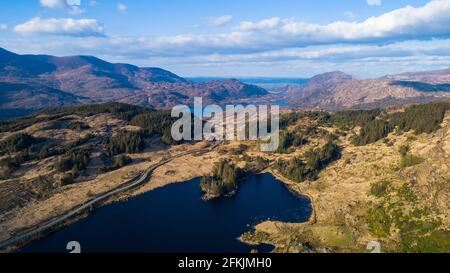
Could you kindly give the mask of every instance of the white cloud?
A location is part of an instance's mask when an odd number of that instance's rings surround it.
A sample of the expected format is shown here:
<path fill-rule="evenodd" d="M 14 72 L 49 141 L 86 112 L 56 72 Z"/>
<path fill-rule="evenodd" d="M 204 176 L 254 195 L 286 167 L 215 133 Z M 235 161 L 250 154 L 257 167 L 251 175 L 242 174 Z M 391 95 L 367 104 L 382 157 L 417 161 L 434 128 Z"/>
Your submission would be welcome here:
<path fill-rule="evenodd" d="M 90 20 L 82 29 L 66 28 L 58 25 L 66 25 L 65 19 L 53 19 L 45 20 L 37 18 L 18 26 L 14 30 L 23 34 L 48 34 L 71 35 L 76 37 L 68 39 L 46 39 L 45 43 L 40 42 L 30 43 L 30 37 L 25 40 L 22 52 L 48 53 L 61 55 L 76 54 L 90 54 L 115 60 L 143 65 L 160 65 L 167 68 L 193 65 L 206 67 L 211 66 L 219 68 L 226 66 L 242 69 L 253 64 L 255 69 L 272 63 L 271 71 L 278 65 L 286 70 L 292 63 L 300 64 L 316 64 L 318 68 L 331 64 L 353 66 L 352 61 L 379 66 L 381 71 L 388 70 L 387 65 L 405 64 L 407 59 L 413 59 L 412 64 L 417 65 L 435 59 L 437 64 L 442 65 L 449 60 L 450 52 L 450 15 L 450 0 L 434 0 L 421 7 L 408 6 L 377 16 L 358 21 L 354 20 L 332 22 L 328 24 L 315 24 L 287 18 L 270 18 L 256 22 L 242 22 L 227 32 L 205 35 L 188 35 L 137 37 L 112 36 L 95 37 L 104 33 L 103 27 L 94 20 Z M 427 46 L 412 47 L 418 43 L 427 43 Z"/>
<path fill-rule="evenodd" d="M 233 18 L 233 16 L 231 15 L 225 15 L 223 16 L 215 17 L 211 17 L 209 20 L 210 24 L 214 26 L 223 26 L 231 22 Z"/>
<path fill-rule="evenodd" d="M 128 8 L 125 4 L 121 3 L 120 2 L 117 6 L 117 10 L 122 13 L 126 13 L 128 9 Z"/>
<path fill-rule="evenodd" d="M 344 61 L 376 57 L 398 57 L 411 56 L 415 54 L 414 51 L 407 49 L 409 48 L 386 46 L 342 46 L 338 47 L 322 48 L 300 49 L 286 49 L 254 54 L 250 54 L 243 56 L 234 55 L 235 60 L 248 61 L 280 61 L 303 60 L 346 60 Z"/>
<path fill-rule="evenodd" d="M 25 35 L 44 34 L 56 35 L 79 36 L 81 37 L 86 36 L 101 36 L 104 34 L 104 30 L 103 26 L 93 19 L 82 19 L 60 18 L 43 19 L 36 17 L 22 24 L 15 26 L 14 31 L 21 34 Z"/>
<path fill-rule="evenodd" d="M 254 22 L 246 21 L 248 22 L 242 22 L 239 27 L 239 29 L 244 31 L 257 30 L 273 29 L 281 25 L 282 21 L 281 19 L 277 17 L 272 17 L 274 18 L 265 19 L 256 23 Z"/>
<path fill-rule="evenodd" d="M 256 38 L 260 43 L 269 45 L 269 43 L 274 46 L 305 46 L 315 44 L 352 43 L 368 43 L 387 42 L 411 39 L 429 39 L 435 37 L 450 36 L 450 29 L 448 26 L 450 23 L 450 0 L 434 0 L 422 7 L 416 8 L 411 6 L 407 6 L 381 15 L 376 17 L 371 17 L 364 21 L 358 22 L 338 21 L 323 25 L 308 23 L 291 19 L 283 19 L 276 17 L 267 19 L 257 22 L 245 22 L 241 23 L 238 29 L 240 36 L 246 36 Z"/>
<path fill-rule="evenodd" d="M 295 48 L 244 54 L 208 54 L 196 55 L 182 54 L 175 56 L 155 54 L 155 50 L 147 50 L 144 44 L 134 39 L 107 37 L 103 38 L 95 37 L 77 37 L 69 39 L 47 39 L 45 44 L 37 37 L 28 37 L 24 39 L 2 41 L 2 47 L 23 54 L 79 55 L 94 55 L 109 61 L 133 64 L 143 66 L 159 66 L 179 73 L 184 76 L 191 75 L 222 76 L 241 76 L 245 75 L 254 76 L 307 76 L 333 70 L 341 70 L 361 76 L 374 75 L 383 75 L 387 73 L 395 73 L 399 71 L 428 70 L 446 68 L 450 62 L 450 39 L 427 41 L 408 41 L 381 46 L 373 45 L 351 45 L 315 46 L 304 48 Z"/>
<path fill-rule="evenodd" d="M 215 54 L 244 54 L 264 52 L 276 50 L 321 45 L 346 44 L 385 44 L 416 39 L 425 40 L 450 37 L 450 0 L 434 0 L 424 6 L 416 8 L 411 6 L 407 6 L 360 22 L 338 21 L 327 24 L 316 24 L 300 21 L 275 17 L 256 22 L 243 22 L 230 32 L 207 35 L 186 35 L 143 37 L 112 37 L 106 42 L 111 45 L 145 51 L 149 54 L 162 56 Z M 75 27 L 79 22 L 71 22 L 72 26 L 69 31 L 65 31 L 65 27 L 56 25 L 64 25 L 68 22 L 54 19 L 48 21 L 37 18 L 15 28 L 18 33 L 52 33 L 83 36 L 103 33 L 103 28 L 94 20 L 83 21 L 83 28 Z"/>
<path fill-rule="evenodd" d="M 63 9 L 70 13 L 70 14 L 74 14 L 74 15 L 83 13 L 84 11 L 81 7 L 81 0 L 40 0 L 40 4 L 44 7 L 51 9 Z"/>
<path fill-rule="evenodd" d="M 382 1 L 380 0 L 367 0 L 367 4 L 370 6 L 380 6 L 382 3 Z"/>
<path fill-rule="evenodd" d="M 64 8 L 67 4 L 68 3 L 64 0 L 40 0 L 41 5 L 48 8 L 55 9 L 60 8 Z"/>

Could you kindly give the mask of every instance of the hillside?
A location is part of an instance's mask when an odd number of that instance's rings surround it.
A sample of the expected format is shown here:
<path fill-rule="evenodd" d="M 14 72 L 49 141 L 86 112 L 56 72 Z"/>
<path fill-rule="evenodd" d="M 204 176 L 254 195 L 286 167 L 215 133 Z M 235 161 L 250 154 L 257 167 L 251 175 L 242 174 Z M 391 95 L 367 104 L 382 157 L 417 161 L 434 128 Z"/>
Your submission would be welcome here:
<path fill-rule="evenodd" d="M 142 152 L 149 149 L 160 149 L 166 145 L 174 144 L 171 140 L 165 136 L 170 129 L 172 122 L 169 111 L 155 111 L 123 104 L 112 103 L 110 104 L 68 107 L 51 109 L 26 117 L 0 123 L 0 214 L 25 204 L 33 200 L 39 200 L 44 197 L 63 187 L 90 180 L 101 174 L 110 172 L 133 163 L 133 159 L 124 155 Z"/>
<path fill-rule="evenodd" d="M 45 110 L 30 116 L 8 121 L 0 122 L 0 242 L 21 230 L 34 225 L 72 209 L 100 194 L 127 184 L 129 180 L 169 156 L 209 147 L 209 143 L 175 143 L 170 136 L 170 129 L 173 122 L 169 111 L 161 110 L 157 111 L 119 103 L 66 107 Z M 142 190 L 147 190 L 199 176 L 209 171 L 209 167 L 216 159 L 208 160 L 206 165 L 202 154 L 196 154 L 179 158 L 159 169 L 152 175 L 152 183 Z M 219 153 L 213 152 L 214 158 L 220 158 Z"/>
<path fill-rule="evenodd" d="M 143 68 L 127 64 L 113 64 L 91 56 L 58 57 L 43 55 L 19 55 L 8 51 L 0 48 L 0 82 L 6 83 L 22 84 L 15 86 L 14 90 L 5 90 L 24 93 L 29 92 L 31 86 L 40 86 L 34 89 L 34 96 L 42 92 L 42 96 L 47 96 L 49 102 L 40 101 L 44 104 L 22 101 L 20 107 L 26 109 L 39 109 L 43 107 L 52 107 L 70 104 L 78 97 L 101 103 L 114 101 L 155 108 L 168 108 L 178 104 L 193 104 L 193 96 L 201 96 L 210 103 L 223 103 L 243 99 L 265 96 L 269 93 L 262 88 L 242 83 L 236 80 L 224 80 L 199 83 L 193 83 L 170 72 L 159 68 Z M 59 90 L 59 94 L 49 94 L 49 89 Z M 63 93 L 69 94 L 66 103 L 61 97 Z M 10 105 L 18 104 L 11 96 Z M 0 109 L 5 109 L 9 105 L 0 105 Z"/>
<path fill-rule="evenodd" d="M 272 161 L 276 160 L 287 163 L 277 164 L 269 170 L 294 191 L 307 196 L 313 201 L 314 214 L 308 223 L 298 224 L 267 221 L 257 225 L 254 231 L 243 235 L 241 239 L 246 242 L 255 244 L 264 243 L 277 245 L 275 252 L 285 253 L 336 252 L 370 252 L 369 242 L 380 242 L 382 252 L 423 253 L 448 252 L 450 248 L 450 221 L 449 217 L 450 175 L 450 104 L 423 105 L 400 109 L 400 112 L 370 111 L 350 111 L 340 112 L 330 117 L 323 113 L 313 112 L 308 114 L 292 113 L 285 115 L 285 128 L 293 137 L 307 139 L 304 145 L 290 143 L 283 154 L 270 155 L 257 152 L 250 147 L 248 156 L 260 156 Z M 316 175 L 311 176 L 316 160 L 323 153 L 311 152 L 323 150 L 326 145 L 326 134 L 334 134 L 334 143 L 340 147 L 340 157 L 330 162 Z M 389 124 L 385 127 L 379 126 L 382 119 Z M 315 128 L 315 134 L 312 129 L 300 130 L 304 128 Z"/>
<path fill-rule="evenodd" d="M 193 178 L 207 175 L 213 171 L 216 163 L 225 162 L 249 172 L 272 172 L 293 191 L 310 198 L 315 211 L 309 222 L 301 224 L 274 222 L 263 222 L 255 227 L 255 231 L 244 234 L 241 239 L 249 243 L 268 243 L 276 246 L 275 252 L 365 252 L 368 241 L 381 241 L 383 252 L 448 252 L 450 225 L 448 211 L 450 169 L 449 165 L 450 151 L 450 104 L 446 102 L 386 110 L 345 111 L 335 113 L 321 112 L 284 112 L 281 118 L 280 148 L 274 153 L 261 153 L 258 141 L 225 142 L 206 153 L 185 155 L 157 169 L 148 184 L 127 194 L 118 196 L 110 201 L 144 193 L 169 184 L 187 181 Z M 126 181 L 167 157 L 210 146 L 209 142 L 187 143 L 174 143 L 167 133 L 173 121 L 167 111 L 156 111 L 124 104 L 112 103 L 108 104 L 67 107 L 46 110 L 31 116 L 0 123 L 0 242 L 18 232 L 58 216 L 103 193 L 124 185 Z"/>
<path fill-rule="evenodd" d="M 58 90 L 49 87 L 32 84 L 0 82 L 0 107 L 1 111 L 0 118 L 15 116 L 15 113 L 21 111 L 25 112 L 48 107 L 50 106 L 55 107 L 72 105 L 91 102 L 91 100 Z"/>
<path fill-rule="evenodd" d="M 339 71 L 334 72 L 326 73 L 312 77 L 306 84 L 302 85 L 292 85 L 287 87 L 287 92 L 291 97 L 291 104 L 298 106 L 303 106 L 308 107 L 308 105 L 314 106 L 317 102 L 322 100 L 325 98 L 332 96 L 333 92 L 339 85 L 356 80 L 353 76 L 344 73 Z"/>
<path fill-rule="evenodd" d="M 376 79 L 361 80 L 341 72 L 337 72 L 327 73 L 313 77 L 309 82 L 304 85 L 296 85 L 287 87 L 287 92 L 291 98 L 291 104 L 296 107 L 310 109 L 316 108 L 332 110 L 350 108 L 366 108 L 383 107 L 391 105 L 417 103 L 421 103 L 446 99 L 450 96 L 450 70 L 445 70 L 424 72 L 408 73 L 398 75 L 388 76 Z"/>

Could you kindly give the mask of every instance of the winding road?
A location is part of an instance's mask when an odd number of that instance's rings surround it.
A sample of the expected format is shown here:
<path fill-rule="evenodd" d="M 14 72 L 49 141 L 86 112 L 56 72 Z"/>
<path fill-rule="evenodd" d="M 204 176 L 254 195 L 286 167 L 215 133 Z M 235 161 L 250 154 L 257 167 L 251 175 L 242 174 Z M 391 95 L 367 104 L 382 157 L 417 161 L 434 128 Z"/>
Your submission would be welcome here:
<path fill-rule="evenodd" d="M 199 155 L 211 151 L 221 143 L 217 143 L 207 148 L 178 154 L 162 160 L 159 162 L 151 166 L 144 172 L 123 185 L 117 188 L 102 194 L 87 202 L 73 209 L 62 215 L 42 223 L 38 226 L 25 231 L 7 240 L 0 243 L 0 250 L 5 249 L 16 244 L 23 242 L 38 236 L 53 228 L 55 228 L 65 223 L 66 221 L 79 214 L 90 209 L 113 196 L 130 190 L 147 183 L 150 178 L 152 173 L 158 168 L 172 161 L 177 158 L 192 154 Z"/>

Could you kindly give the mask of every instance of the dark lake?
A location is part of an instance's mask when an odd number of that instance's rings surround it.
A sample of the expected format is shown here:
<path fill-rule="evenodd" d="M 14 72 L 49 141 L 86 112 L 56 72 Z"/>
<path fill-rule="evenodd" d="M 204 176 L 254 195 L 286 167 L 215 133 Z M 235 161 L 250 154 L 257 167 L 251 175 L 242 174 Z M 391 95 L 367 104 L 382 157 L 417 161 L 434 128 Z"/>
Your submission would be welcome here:
<path fill-rule="evenodd" d="M 69 241 L 78 241 L 81 245 L 82 252 L 92 253 L 100 252 L 177 253 L 220 252 L 247 253 L 254 249 L 264 252 L 270 252 L 273 247 L 265 245 L 256 247 L 240 243 L 236 238 L 250 230 L 252 226 L 268 219 L 279 220 L 289 222 L 306 222 L 312 212 L 310 203 L 308 199 L 290 192 L 286 186 L 277 180 L 270 174 L 258 174 L 250 177 L 241 184 L 239 191 L 235 196 L 206 202 L 202 201 L 199 185 L 199 178 L 183 183 L 170 185 L 139 196 L 124 202 L 117 203 L 98 209 L 89 217 L 57 231 L 31 243 L 19 251 L 24 253 L 47 252 L 68 252 L 65 247 Z"/>

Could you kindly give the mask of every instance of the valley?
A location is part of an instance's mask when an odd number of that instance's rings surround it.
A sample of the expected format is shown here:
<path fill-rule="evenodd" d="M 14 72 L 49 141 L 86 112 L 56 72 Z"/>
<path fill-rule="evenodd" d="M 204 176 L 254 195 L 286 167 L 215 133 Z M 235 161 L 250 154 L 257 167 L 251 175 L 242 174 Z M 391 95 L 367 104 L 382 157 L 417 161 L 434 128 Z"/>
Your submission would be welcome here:
<path fill-rule="evenodd" d="M 299 196 L 308 196 L 314 210 L 308 222 L 300 223 L 261 219 L 256 225 L 254 231 L 245 231 L 240 240 L 250 244 L 266 244 L 275 246 L 274 252 L 365 252 L 366 245 L 372 241 L 380 241 L 385 252 L 440 252 L 448 250 L 449 227 L 448 210 L 450 169 L 449 164 L 449 103 L 437 103 L 391 109 L 334 112 L 314 111 L 283 111 L 280 123 L 282 131 L 279 150 L 271 153 L 261 153 L 258 141 L 224 142 L 213 145 L 209 142 L 175 143 L 165 136 L 173 121 L 166 111 L 157 111 L 124 104 L 112 103 L 45 110 L 35 115 L 1 123 L 1 148 L 10 152 L 2 154 L 1 161 L 2 179 L 0 183 L 1 200 L 0 223 L 0 241 L 5 241 L 63 215 L 112 191 L 126 187 L 128 182 L 148 170 L 153 171 L 147 182 L 102 199 L 92 210 L 116 202 L 120 203 L 176 183 L 182 183 L 200 177 L 215 177 L 213 181 L 229 181 L 235 193 L 225 198 L 233 199 L 240 192 L 242 172 L 257 173 L 270 173 Z M 55 230 L 89 216 L 89 208 L 55 226 Z M 225 160 L 231 169 L 221 173 L 213 170 Z M 195 187 L 200 200 L 201 185 Z"/>
<path fill-rule="evenodd" d="M 0 119 L 19 116 L 38 111 L 45 108 L 98 103 L 119 102 L 154 109 L 170 109 L 177 105 L 192 105 L 193 97 L 202 97 L 205 104 L 253 104 L 276 103 L 283 107 L 290 107 L 301 110 L 319 110 L 369 109 L 416 103 L 425 103 L 449 99 L 450 69 L 407 73 L 371 79 L 363 79 L 338 71 L 320 74 L 309 79 L 299 78 L 244 78 L 240 80 L 215 77 L 184 78 L 161 68 L 143 68 L 128 64 L 108 62 L 92 56 L 77 56 L 59 57 L 44 55 L 18 55 L 0 47 Z"/>
<path fill-rule="evenodd" d="M 47 269 L 86 271 L 96 265 L 123 271 L 160 269 L 178 272 L 287 272 L 306 268 L 361 269 L 373 264 L 385 266 L 384 259 L 403 268 L 446 268 L 445 256 L 450 250 L 450 0 L 387 1 L 380 0 L 336 1 L 248 0 L 242 1 L 20 0 L 0 2 L 0 257 L 4 268 L 42 264 Z M 421 258 L 434 258 L 438 261 L 428 262 Z"/>
<path fill-rule="evenodd" d="M 196 83 L 178 76 L 166 70 L 159 68 L 141 68 L 128 64 L 115 64 L 107 62 L 92 56 L 81 56 L 59 57 L 43 55 L 19 55 L 1 48 L 0 49 L 0 109 L 11 113 L 19 109 L 36 111 L 44 108 L 85 104 L 113 102 L 121 102 L 149 108 L 168 109 L 180 104 L 189 105 L 195 96 L 203 98 L 205 102 L 222 104 L 249 99 L 270 97 L 268 91 L 258 86 L 243 83 L 235 79 L 214 80 Z"/>

